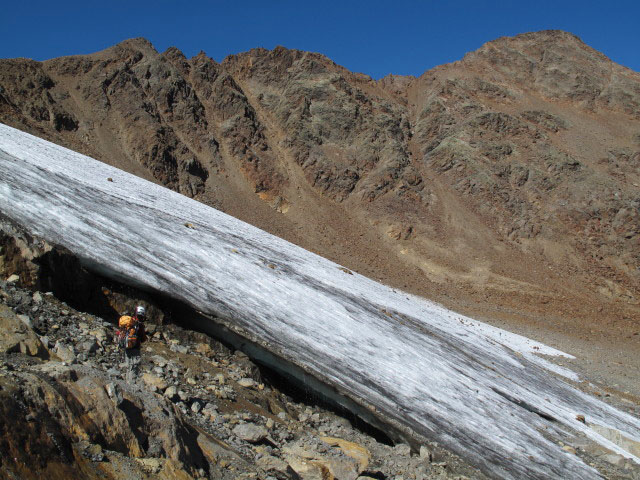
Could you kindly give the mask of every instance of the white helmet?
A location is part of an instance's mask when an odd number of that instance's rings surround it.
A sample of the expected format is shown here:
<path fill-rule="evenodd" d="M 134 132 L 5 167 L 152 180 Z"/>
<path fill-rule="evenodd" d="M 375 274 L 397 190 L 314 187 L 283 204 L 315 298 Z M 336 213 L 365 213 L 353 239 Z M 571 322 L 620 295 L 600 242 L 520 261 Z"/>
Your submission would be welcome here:
<path fill-rule="evenodd" d="M 135 316 L 139 318 L 145 317 L 146 315 L 146 308 L 140 305 L 136 307 L 135 312 Z"/>

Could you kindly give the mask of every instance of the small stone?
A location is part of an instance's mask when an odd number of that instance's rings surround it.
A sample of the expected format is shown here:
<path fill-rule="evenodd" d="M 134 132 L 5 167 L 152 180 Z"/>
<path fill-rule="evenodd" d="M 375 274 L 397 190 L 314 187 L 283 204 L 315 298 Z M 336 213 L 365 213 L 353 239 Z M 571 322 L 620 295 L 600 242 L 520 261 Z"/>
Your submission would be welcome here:
<path fill-rule="evenodd" d="M 168 362 L 166 359 L 158 355 L 155 355 L 151 357 L 151 361 L 159 367 L 162 368 L 166 367 Z"/>
<path fill-rule="evenodd" d="M 99 444 L 92 444 L 85 450 L 84 455 L 88 458 L 94 462 L 101 462 L 104 460 L 104 456 L 102 448 Z"/>
<path fill-rule="evenodd" d="M 26 315 L 20 314 L 22 315 L 17 315 L 17 316 L 28 328 L 33 329 L 33 325 L 31 319 L 28 315 Z"/>
<path fill-rule="evenodd" d="M 216 382 L 220 385 L 224 385 L 225 383 L 225 379 L 223 374 L 221 373 L 217 373 L 214 378 Z"/>
<path fill-rule="evenodd" d="M 287 414 L 283 411 L 282 411 L 278 413 L 277 416 L 280 420 L 285 421 L 287 418 Z"/>
<path fill-rule="evenodd" d="M 18 275 L 14 274 L 10 276 L 9 276 L 6 281 L 9 284 L 14 284 L 18 282 L 19 282 L 20 278 Z"/>
<path fill-rule="evenodd" d="M 38 304 L 42 303 L 43 302 L 43 298 L 40 292 L 35 292 L 32 297 L 34 302 Z"/>
<path fill-rule="evenodd" d="M 576 418 L 577 421 L 584 423 L 586 423 L 585 416 L 583 415 L 577 415 Z"/>
<path fill-rule="evenodd" d="M 233 434 L 239 438 L 250 443 L 257 443 L 263 440 L 267 437 L 268 433 L 264 427 L 253 424 L 248 424 L 246 423 L 237 425 L 233 430 Z"/>
<path fill-rule="evenodd" d="M 198 343 L 195 348 L 196 352 L 204 355 L 208 355 L 212 351 L 210 346 L 208 344 L 204 343 Z"/>
<path fill-rule="evenodd" d="M 236 383 L 241 386 L 245 388 L 255 388 L 257 384 L 257 382 L 250 378 L 248 378 L 244 377 L 246 378 L 242 378 Z"/>
<path fill-rule="evenodd" d="M 302 413 L 298 416 L 298 420 L 302 423 L 304 423 L 308 421 L 310 417 L 307 413 Z"/>
<path fill-rule="evenodd" d="M 82 343 L 81 348 L 83 351 L 91 354 L 97 352 L 99 348 L 99 346 L 95 339 L 91 339 L 93 340 L 87 341 Z"/>
<path fill-rule="evenodd" d="M 405 444 L 399 444 L 394 446 L 394 451 L 397 455 L 406 456 L 410 456 L 411 451 L 411 447 L 409 445 Z"/>
<path fill-rule="evenodd" d="M 57 342 L 55 346 L 55 354 L 59 357 L 61 361 L 71 364 L 75 362 L 76 358 L 75 352 L 73 351 L 72 347 L 69 347 L 59 342 Z"/>
<path fill-rule="evenodd" d="M 134 458 L 142 467 L 144 471 L 150 474 L 154 475 L 159 473 L 162 469 L 164 463 L 163 459 L 155 458 Z"/>
<path fill-rule="evenodd" d="M 212 421 L 216 420 L 218 413 L 216 408 L 213 404 L 209 403 L 207 403 L 204 408 L 203 408 L 201 413 L 210 420 Z"/>
<path fill-rule="evenodd" d="M 150 373 L 145 373 L 141 376 L 143 381 L 148 387 L 157 389 L 159 391 L 164 391 L 168 386 L 167 382 L 163 379 Z"/>
<path fill-rule="evenodd" d="M 286 462 L 276 457 L 267 454 L 263 454 L 257 461 L 256 464 L 265 471 L 276 472 L 283 474 L 284 478 L 290 477 L 290 468 Z"/>
<path fill-rule="evenodd" d="M 266 427 L 267 429 L 271 429 L 273 428 L 275 423 L 273 419 L 269 418 L 266 423 Z"/>
<path fill-rule="evenodd" d="M 174 386 L 169 386 L 164 392 L 164 396 L 173 402 L 177 401 L 179 397 L 178 396 L 178 392 L 176 387 Z"/>
<path fill-rule="evenodd" d="M 201 404 L 197 401 L 194 401 L 191 406 L 191 411 L 196 414 L 200 412 L 202 408 Z"/>
<path fill-rule="evenodd" d="M 122 393 L 117 385 L 111 382 L 105 385 L 105 389 L 107 394 L 118 407 L 123 401 Z"/>
<path fill-rule="evenodd" d="M 425 446 L 421 446 L 419 454 L 421 459 L 430 463 L 433 461 L 433 456 L 431 450 Z"/>
<path fill-rule="evenodd" d="M 567 452 L 572 454 L 576 454 L 576 449 L 568 445 L 564 445 L 566 446 L 563 446 L 563 450 Z"/>
<path fill-rule="evenodd" d="M 621 455 L 613 453 L 610 454 L 602 455 L 601 459 L 611 464 L 619 467 L 623 467 L 625 463 L 625 458 Z"/>
<path fill-rule="evenodd" d="M 192 377 L 188 377 L 186 380 L 189 385 L 193 385 L 192 386 L 197 384 L 197 381 Z"/>
<path fill-rule="evenodd" d="M 171 344 L 170 346 L 170 350 L 174 352 L 184 354 L 188 353 L 188 347 L 176 344 Z"/>
<path fill-rule="evenodd" d="M 189 396 L 188 393 L 181 390 L 180 390 L 176 393 L 178 393 L 178 396 L 182 402 L 186 402 L 189 400 Z"/>

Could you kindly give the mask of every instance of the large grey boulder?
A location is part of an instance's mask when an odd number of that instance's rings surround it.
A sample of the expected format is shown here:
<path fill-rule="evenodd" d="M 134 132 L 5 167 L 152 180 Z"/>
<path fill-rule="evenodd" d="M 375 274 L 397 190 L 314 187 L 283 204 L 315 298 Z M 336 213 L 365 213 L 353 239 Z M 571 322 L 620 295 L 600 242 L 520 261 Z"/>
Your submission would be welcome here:
<path fill-rule="evenodd" d="M 268 436 L 268 432 L 265 427 L 260 426 L 253 424 L 239 424 L 233 429 L 233 433 L 239 438 L 250 443 L 257 443 L 263 440 Z"/>

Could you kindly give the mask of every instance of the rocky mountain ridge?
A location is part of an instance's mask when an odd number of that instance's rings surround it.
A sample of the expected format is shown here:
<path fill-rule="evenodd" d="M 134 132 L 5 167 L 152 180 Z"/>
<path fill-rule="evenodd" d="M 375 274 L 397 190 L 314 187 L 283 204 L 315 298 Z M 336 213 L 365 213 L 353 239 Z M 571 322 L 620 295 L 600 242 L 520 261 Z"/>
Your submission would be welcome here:
<path fill-rule="evenodd" d="M 640 74 L 615 64 L 567 32 L 545 31 L 498 39 L 465 56 L 462 60 L 430 70 L 418 78 L 391 76 L 377 81 L 339 66 L 322 55 L 279 47 L 273 50 L 256 49 L 215 62 L 202 53 L 190 59 L 173 47 L 159 54 L 146 39 L 129 40 L 96 54 L 35 62 L 23 59 L 0 61 L 0 120 L 177 190 L 386 283 L 441 301 L 446 305 L 526 333 L 570 335 L 585 350 L 595 337 L 619 344 L 622 362 L 638 346 L 639 248 Z"/>

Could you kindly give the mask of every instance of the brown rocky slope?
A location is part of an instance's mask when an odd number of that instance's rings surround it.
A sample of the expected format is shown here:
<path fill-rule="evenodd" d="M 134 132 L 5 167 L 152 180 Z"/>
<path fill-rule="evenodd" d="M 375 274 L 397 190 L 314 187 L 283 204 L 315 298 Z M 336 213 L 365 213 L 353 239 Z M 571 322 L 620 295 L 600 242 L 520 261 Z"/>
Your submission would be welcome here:
<path fill-rule="evenodd" d="M 640 169 L 640 74 L 615 64 L 571 34 L 546 30 L 492 41 L 459 61 L 427 71 L 418 78 L 390 76 L 379 81 L 350 72 L 321 55 L 282 48 L 252 50 L 217 63 L 202 53 L 188 60 L 175 47 L 158 54 L 147 40 L 134 39 L 93 55 L 60 58 L 42 62 L 20 59 L 0 60 L 0 120 L 175 189 L 378 280 L 437 300 L 461 311 L 543 339 L 604 364 L 605 360 L 588 352 L 615 345 L 608 367 L 630 389 L 638 377 L 624 380 L 626 366 L 640 342 Z"/>

